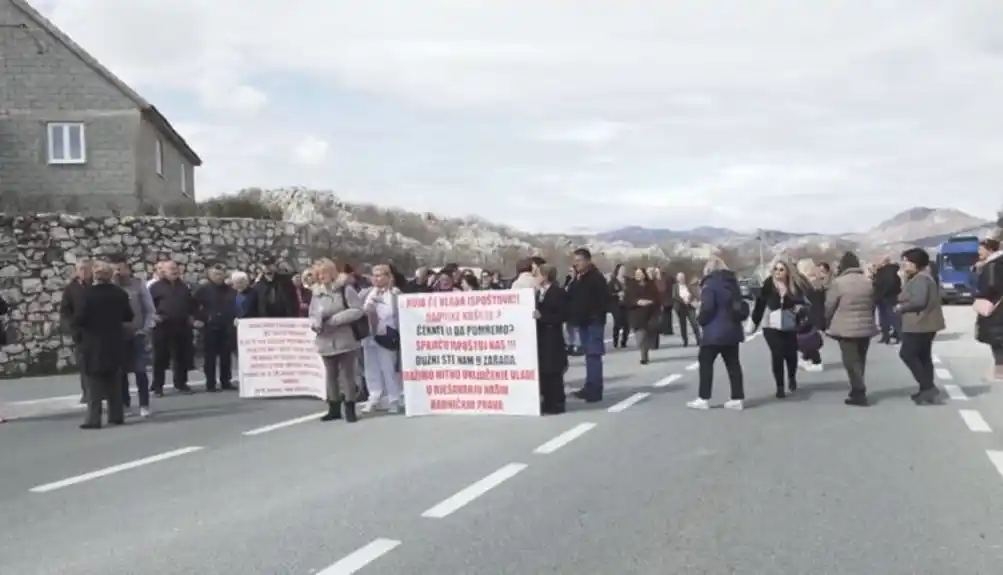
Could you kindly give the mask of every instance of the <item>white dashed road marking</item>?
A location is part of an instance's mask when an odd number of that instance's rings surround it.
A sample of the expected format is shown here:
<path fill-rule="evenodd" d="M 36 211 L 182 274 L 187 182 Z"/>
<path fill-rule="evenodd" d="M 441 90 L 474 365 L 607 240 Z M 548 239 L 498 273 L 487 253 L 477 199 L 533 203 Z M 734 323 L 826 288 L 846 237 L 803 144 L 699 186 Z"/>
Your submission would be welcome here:
<path fill-rule="evenodd" d="M 586 422 L 578 425 L 570 429 L 541 445 L 533 451 L 537 454 L 551 454 L 572 441 L 580 437 L 598 425 L 596 423 Z"/>
<path fill-rule="evenodd" d="M 634 405 L 650 396 L 651 394 L 647 392 L 637 392 L 624 400 L 608 408 L 608 413 L 619 413 L 624 411 Z"/>
<path fill-rule="evenodd" d="M 987 455 L 997 470 L 1000 475 L 1003 476 L 1003 451 L 987 450 Z"/>
<path fill-rule="evenodd" d="M 45 493 L 125 471 L 133 469 L 200 451 L 205 448 L 198 446 L 192 446 L 171 451 L 145 458 L 113 466 L 51 483 L 31 488 L 30 491 L 36 493 Z"/>
<path fill-rule="evenodd" d="M 484 478 L 472 484 L 427 510 L 420 515 L 423 517 L 440 519 L 448 516 L 509 479 L 526 469 L 529 465 L 521 463 L 511 463 L 506 465 Z"/>
<path fill-rule="evenodd" d="M 936 378 L 944 380 L 953 380 L 953 376 L 950 371 L 945 368 L 936 368 L 935 370 Z"/>
<path fill-rule="evenodd" d="M 935 364 L 941 364 L 942 362 L 940 358 L 938 356 L 934 355 L 933 357 L 932 355 L 932 362 Z"/>
<path fill-rule="evenodd" d="M 943 386 L 948 395 L 952 400 L 963 401 L 968 401 L 969 397 L 965 393 L 960 386 L 953 384 L 946 384 Z"/>
<path fill-rule="evenodd" d="M 280 422 L 243 432 L 244 436 L 255 436 L 300 424 L 312 421 L 316 421 L 328 412 L 324 411 Z"/>
<path fill-rule="evenodd" d="M 693 362 L 692 364 L 688 365 L 685 369 L 689 371 L 691 371 L 696 370 L 699 366 L 699 362 Z"/>
<path fill-rule="evenodd" d="M 991 433 L 992 429 L 986 421 L 977 410 L 960 409 L 959 413 L 964 421 L 971 431 L 981 433 Z"/>
<path fill-rule="evenodd" d="M 653 387 L 658 388 L 666 387 L 672 384 L 682 378 L 682 374 L 672 374 L 660 380 L 653 384 Z"/>
<path fill-rule="evenodd" d="M 360 548 L 328 567 L 320 571 L 315 575 L 352 575 L 379 558 L 399 546 L 402 542 L 395 540 L 379 538 Z"/>

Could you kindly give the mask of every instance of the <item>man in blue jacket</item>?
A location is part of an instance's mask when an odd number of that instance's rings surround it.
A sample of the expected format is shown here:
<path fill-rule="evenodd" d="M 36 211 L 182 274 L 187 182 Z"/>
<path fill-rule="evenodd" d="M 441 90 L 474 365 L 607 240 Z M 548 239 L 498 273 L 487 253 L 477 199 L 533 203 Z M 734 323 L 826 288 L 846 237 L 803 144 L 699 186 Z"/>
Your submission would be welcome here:
<path fill-rule="evenodd" d="M 586 248 L 579 248 L 573 252 L 574 258 L 574 267 L 578 278 L 568 285 L 569 310 L 568 323 L 576 328 L 581 346 L 584 352 L 586 372 L 585 385 L 573 395 L 590 403 L 601 401 L 603 396 L 603 357 L 605 349 L 604 337 L 606 318 L 611 296 L 607 282 L 603 274 L 593 265 L 591 253 Z"/>

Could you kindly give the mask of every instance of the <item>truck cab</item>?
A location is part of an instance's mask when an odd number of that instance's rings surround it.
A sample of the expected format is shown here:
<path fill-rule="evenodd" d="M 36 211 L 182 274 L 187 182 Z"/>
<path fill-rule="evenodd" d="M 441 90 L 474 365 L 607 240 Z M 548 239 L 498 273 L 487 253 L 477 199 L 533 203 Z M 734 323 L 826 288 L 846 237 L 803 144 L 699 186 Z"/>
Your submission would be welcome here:
<path fill-rule="evenodd" d="M 957 236 L 940 245 L 936 261 L 936 265 L 939 278 L 942 299 L 945 304 L 962 303 L 971 303 L 974 299 L 976 276 L 975 265 L 978 260 L 978 252 L 979 238 L 974 236 Z"/>

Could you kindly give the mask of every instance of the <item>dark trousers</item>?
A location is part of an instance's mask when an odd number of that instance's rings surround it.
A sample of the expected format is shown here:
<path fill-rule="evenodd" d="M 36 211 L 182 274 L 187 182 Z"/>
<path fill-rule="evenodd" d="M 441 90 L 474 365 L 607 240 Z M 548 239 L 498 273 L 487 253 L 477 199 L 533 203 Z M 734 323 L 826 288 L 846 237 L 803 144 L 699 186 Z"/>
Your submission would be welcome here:
<path fill-rule="evenodd" d="M 542 403 L 544 410 L 563 407 L 565 404 L 564 373 L 563 372 L 544 373 L 540 372 L 540 391 Z"/>
<path fill-rule="evenodd" d="M 124 408 L 122 402 L 122 393 L 120 389 L 121 373 L 109 373 L 105 374 L 89 374 L 84 377 L 87 384 L 87 413 L 84 425 L 95 426 L 101 425 L 102 419 L 102 401 L 108 401 L 108 423 L 121 423 L 124 419 Z"/>
<path fill-rule="evenodd" d="M 127 408 L 131 406 L 131 397 L 128 377 L 130 373 L 134 373 L 139 404 L 140 407 L 149 407 L 150 391 L 150 381 L 147 373 L 146 346 L 146 337 L 141 335 L 127 336 L 126 344 L 131 362 L 123 372 L 121 376 L 122 383 L 121 388 L 123 405 Z"/>
<path fill-rule="evenodd" d="M 777 390 L 785 389 L 785 374 L 788 382 L 796 382 L 798 353 L 797 333 L 793 331 L 786 331 L 767 328 L 762 330 L 771 354 L 771 367 Z"/>
<path fill-rule="evenodd" d="M 153 382 L 152 386 L 155 391 L 162 392 L 165 384 L 165 374 L 169 365 L 172 370 L 174 388 L 181 390 L 188 389 L 188 370 L 192 360 L 192 332 L 186 322 L 163 322 L 154 329 L 153 336 L 153 349 L 154 353 L 153 370 Z"/>
<path fill-rule="evenodd" d="M 894 311 L 895 300 L 882 300 L 876 303 L 882 341 L 887 341 L 892 337 L 901 338 L 901 316 Z"/>
<path fill-rule="evenodd" d="M 822 363 L 821 357 L 820 350 L 815 350 L 813 351 L 806 351 L 802 352 L 802 356 L 804 360 L 809 362 L 815 365 L 818 365 Z"/>
<path fill-rule="evenodd" d="M 85 404 L 87 403 L 87 385 L 86 378 L 83 372 L 83 359 L 80 350 L 80 342 L 74 342 L 75 348 L 76 367 L 80 370 L 79 377 L 81 392 L 81 396 L 80 403 Z"/>
<path fill-rule="evenodd" d="M 646 362 L 649 358 L 649 350 L 656 349 L 659 333 L 657 325 L 646 329 L 635 330 L 635 336 L 640 352 L 641 360 Z"/>
<path fill-rule="evenodd" d="M 870 344 L 870 338 L 848 338 L 838 340 L 843 364 L 849 380 L 851 397 L 862 397 L 866 395 L 865 377 L 867 357 Z"/>
<path fill-rule="evenodd" d="M 995 346 L 991 346 L 991 350 L 993 358 L 994 364 L 997 368 L 1003 368 L 1003 346 L 997 346 L 993 345 Z"/>
<path fill-rule="evenodd" d="M 682 306 L 674 308 L 678 318 L 680 331 L 680 336 L 684 346 L 689 346 L 688 327 L 692 330 L 697 345 L 700 345 L 701 337 L 700 328 L 696 320 L 696 311 L 691 307 L 687 306 L 683 307 Z"/>
<path fill-rule="evenodd" d="M 699 398 L 706 400 L 711 399 L 714 373 L 714 364 L 718 356 L 722 358 L 729 378 L 731 389 L 731 399 L 743 400 L 745 398 L 743 372 L 740 360 L 739 344 L 729 346 L 701 345 L 698 355 L 699 371 Z"/>
<path fill-rule="evenodd" d="M 230 329 L 223 327 L 207 327 L 202 334 L 204 348 L 203 367 L 207 389 L 211 390 L 217 388 L 217 382 L 224 387 L 230 387 L 232 380 L 232 347 L 233 339 Z M 217 363 L 218 365 L 218 380 L 217 377 Z"/>
<path fill-rule="evenodd" d="M 613 328 L 612 336 L 614 347 L 625 347 L 626 345 L 629 333 L 629 327 L 627 321 L 627 310 L 621 306 L 616 306 L 613 311 Z"/>
<path fill-rule="evenodd" d="M 900 334 L 901 344 L 899 357 L 908 368 L 919 386 L 920 392 L 935 388 L 935 370 L 932 358 L 932 345 L 936 333 L 904 333 Z"/>
<path fill-rule="evenodd" d="M 664 335 L 674 335 L 673 322 L 673 312 L 671 306 L 666 306 L 663 311 L 662 317 L 661 334 Z"/>

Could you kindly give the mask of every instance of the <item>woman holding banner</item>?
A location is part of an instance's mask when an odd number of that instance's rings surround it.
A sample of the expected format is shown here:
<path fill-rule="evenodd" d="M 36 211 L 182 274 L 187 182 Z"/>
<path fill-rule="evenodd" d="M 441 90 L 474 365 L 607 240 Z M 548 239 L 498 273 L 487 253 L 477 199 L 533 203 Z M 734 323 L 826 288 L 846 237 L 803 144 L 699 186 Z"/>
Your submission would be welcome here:
<path fill-rule="evenodd" d="M 565 409 L 564 374 L 568 366 L 568 359 L 563 330 L 568 314 L 568 307 L 567 295 L 561 287 L 555 284 L 557 277 L 557 268 L 549 264 L 542 264 L 536 269 L 534 279 L 537 287 L 535 316 L 537 325 L 538 368 L 541 398 L 541 414 L 548 415 L 564 413 Z"/>
<path fill-rule="evenodd" d="M 357 421 L 355 404 L 359 390 L 359 349 L 369 330 L 359 324 L 360 320 L 366 322 L 363 303 L 348 274 L 341 272 L 335 262 L 329 259 L 322 259 L 315 266 L 315 284 L 309 308 L 309 317 L 317 334 L 316 345 L 324 363 L 326 373 L 328 413 L 323 417 L 322 422 L 342 419 L 342 402 L 344 402 L 344 417 L 347 422 Z"/>
<path fill-rule="evenodd" d="M 369 394 L 368 399 L 361 409 L 364 414 L 377 409 L 385 408 L 392 413 L 400 413 L 402 401 L 402 383 L 399 365 L 400 341 L 397 296 L 401 293 L 394 285 L 391 269 L 386 265 L 376 265 L 372 271 L 373 286 L 366 295 L 363 307 L 369 321 L 371 336 L 364 340 L 362 346 L 364 356 L 365 376 Z"/>

